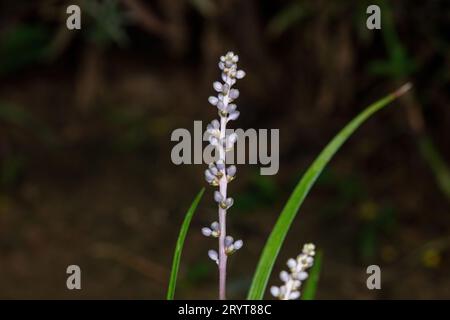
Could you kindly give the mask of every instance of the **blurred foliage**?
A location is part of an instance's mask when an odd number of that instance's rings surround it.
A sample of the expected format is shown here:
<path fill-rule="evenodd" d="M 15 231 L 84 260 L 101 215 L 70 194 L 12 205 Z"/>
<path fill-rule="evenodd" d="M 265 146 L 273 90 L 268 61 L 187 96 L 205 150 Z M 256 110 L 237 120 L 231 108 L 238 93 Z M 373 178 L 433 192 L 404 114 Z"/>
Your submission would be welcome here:
<path fill-rule="evenodd" d="M 21 106 L 4 101 L 0 101 L 0 121 L 13 126 L 24 129 L 26 131 L 32 132 L 34 137 L 36 137 L 45 145 L 49 146 L 55 143 L 55 136 L 50 127 L 44 122 L 40 120 L 33 116 L 31 112 L 25 108 Z"/>
<path fill-rule="evenodd" d="M 389 78 L 404 81 L 406 77 L 410 75 L 419 68 L 415 59 L 409 57 L 405 48 L 400 41 L 395 28 L 392 10 L 390 8 L 384 1 L 381 2 L 382 22 L 382 26 L 381 30 L 388 57 L 386 60 L 377 60 L 369 63 L 369 72 L 375 75 L 385 76 Z"/>
<path fill-rule="evenodd" d="M 184 283 L 182 280 L 181 286 L 186 289 L 190 289 L 195 286 L 203 282 L 207 279 L 212 275 L 214 266 L 208 261 L 203 261 L 205 262 L 200 262 L 189 265 L 185 278 Z"/>
<path fill-rule="evenodd" d="M 444 193 L 450 201 L 450 171 L 447 165 L 443 159 L 441 155 L 437 150 L 431 139 L 427 136 L 422 136 L 424 137 L 419 138 L 419 147 L 421 152 L 423 156 L 426 160 L 432 170 L 440 188 Z"/>
<path fill-rule="evenodd" d="M 359 257 L 365 262 L 372 262 L 377 256 L 380 251 L 381 244 L 379 238 L 391 235 L 395 229 L 396 223 L 396 216 L 394 208 L 390 206 L 385 206 L 379 207 L 373 202 L 369 201 L 362 204 L 359 212 L 362 223 L 357 242 L 358 243 Z"/>
<path fill-rule="evenodd" d="M 315 257 L 314 264 L 310 271 L 309 270 L 309 275 L 307 280 L 302 291 L 301 300 L 314 300 L 318 289 L 319 280 L 323 262 L 323 252 L 320 250 L 318 250 Z"/>
<path fill-rule="evenodd" d="M 50 33 L 49 28 L 39 24 L 30 24 L 20 23 L 0 34 L 0 75 L 3 75 L 17 71 L 41 60 L 46 56 L 50 40 Z"/>
<path fill-rule="evenodd" d="M 21 155 L 11 154 L 1 160 L 1 166 L 0 179 L 2 188 L 7 189 L 16 184 L 19 179 L 23 173 L 26 167 L 27 161 L 25 157 Z"/>
<path fill-rule="evenodd" d="M 101 46 L 107 46 L 113 43 L 123 46 L 127 45 L 129 43 L 129 39 L 125 31 L 124 26 L 126 20 L 123 11 L 119 8 L 119 4 L 117 0 L 94 1 L 84 0 L 83 9 L 92 20 L 92 27 L 87 28 L 89 31 L 88 37 L 95 43 Z"/>
<path fill-rule="evenodd" d="M 249 180 L 248 187 L 244 191 L 240 193 L 235 196 L 235 201 L 234 208 L 238 209 L 244 213 L 249 213 L 263 207 L 269 207 L 273 205 L 277 198 L 279 194 L 279 190 L 272 176 L 259 175 L 259 168 L 258 171 L 254 171 L 251 176 Z"/>
<path fill-rule="evenodd" d="M 280 36 L 290 28 L 301 21 L 308 14 L 308 10 L 307 3 L 299 0 L 295 0 L 288 4 L 282 9 L 277 13 L 276 13 L 268 24 L 266 32 L 270 37 L 275 38 Z"/>

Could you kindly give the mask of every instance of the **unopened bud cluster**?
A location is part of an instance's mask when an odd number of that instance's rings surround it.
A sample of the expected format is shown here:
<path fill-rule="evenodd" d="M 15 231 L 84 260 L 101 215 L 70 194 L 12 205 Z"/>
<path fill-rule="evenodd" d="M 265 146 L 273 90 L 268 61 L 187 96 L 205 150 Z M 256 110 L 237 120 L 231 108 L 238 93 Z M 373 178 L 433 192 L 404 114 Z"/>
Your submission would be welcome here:
<path fill-rule="evenodd" d="M 234 101 L 239 97 L 239 91 L 233 87 L 237 79 L 241 79 L 245 76 L 245 72 L 237 69 L 237 64 L 239 57 L 232 52 L 229 52 L 225 55 L 220 57 L 219 66 L 222 82 L 217 81 L 213 83 L 213 89 L 217 92 L 217 96 L 210 96 L 208 99 L 209 103 L 217 108 L 219 119 L 214 119 L 207 127 L 208 139 L 210 144 L 215 147 L 216 153 L 218 160 L 210 164 L 204 173 L 205 179 L 209 184 L 220 189 L 214 191 L 214 200 L 218 204 L 219 212 L 219 221 L 225 221 L 224 216 L 220 220 L 220 215 L 226 215 L 228 209 L 232 206 L 234 202 L 233 198 L 227 196 L 227 184 L 235 179 L 236 171 L 235 165 L 226 166 L 226 152 L 232 149 L 237 140 L 236 133 L 226 134 L 226 126 L 229 121 L 236 120 L 240 114 Z M 208 227 L 202 228 L 202 234 L 208 237 L 212 237 L 219 238 L 219 247 L 223 247 L 221 253 L 226 256 L 232 254 L 243 246 L 243 240 L 235 240 L 230 236 L 223 234 L 226 226 L 221 226 L 220 223 L 215 221 Z M 210 258 L 218 264 L 221 258 L 221 254 L 214 250 L 209 250 L 208 254 Z"/>
<path fill-rule="evenodd" d="M 270 291 L 273 296 L 281 300 L 294 300 L 299 298 L 301 294 L 300 289 L 303 281 L 307 279 L 308 275 L 306 270 L 312 267 L 314 262 L 315 250 L 315 245 L 310 243 L 304 245 L 302 252 L 296 259 L 291 258 L 287 261 L 287 265 L 289 269 L 289 272 L 283 270 L 280 274 L 280 279 L 284 283 L 281 287 L 273 286 L 271 287 Z"/>

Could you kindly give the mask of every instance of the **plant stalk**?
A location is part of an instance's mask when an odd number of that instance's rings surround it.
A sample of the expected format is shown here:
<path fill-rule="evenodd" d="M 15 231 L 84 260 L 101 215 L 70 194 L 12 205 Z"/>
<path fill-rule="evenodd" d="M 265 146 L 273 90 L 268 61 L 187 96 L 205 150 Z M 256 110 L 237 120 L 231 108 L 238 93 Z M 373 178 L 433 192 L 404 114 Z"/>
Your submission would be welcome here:
<path fill-rule="evenodd" d="M 218 212 L 219 218 L 220 229 L 219 242 L 219 300 L 226 300 L 226 283 L 227 255 L 225 249 L 226 225 L 226 215 L 227 211 L 219 206 Z M 226 175 L 226 169 L 221 169 L 222 175 L 219 182 L 219 191 L 222 195 L 225 200 L 227 196 L 227 185 L 228 183 Z M 221 119 L 220 138 L 222 142 L 226 136 L 226 124 L 227 120 L 225 116 L 221 116 L 220 121 Z M 226 152 L 222 144 L 219 148 L 219 157 L 225 164 L 226 156 Z"/>

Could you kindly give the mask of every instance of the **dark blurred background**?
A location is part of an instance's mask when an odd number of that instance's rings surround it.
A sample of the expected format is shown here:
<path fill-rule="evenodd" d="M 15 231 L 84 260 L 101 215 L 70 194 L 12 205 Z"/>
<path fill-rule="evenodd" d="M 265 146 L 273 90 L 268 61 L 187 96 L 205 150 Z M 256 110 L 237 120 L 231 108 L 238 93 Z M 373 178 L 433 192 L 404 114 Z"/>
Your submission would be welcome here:
<path fill-rule="evenodd" d="M 324 259 L 317 299 L 348 299 L 450 298 L 450 209 L 450 179 L 449 38 L 449 1 L 280 1 L 232 0 L 140 1 L 2 1 L 0 7 L 0 298 L 129 298 L 162 299 L 165 295 L 173 250 L 183 216 L 195 195 L 204 184 L 203 165 L 173 165 L 170 158 L 172 130 L 179 128 L 193 129 L 193 120 L 209 121 L 217 115 L 206 99 L 213 93 L 211 83 L 219 78 L 218 57 L 230 49 L 240 55 L 240 65 L 248 74 L 238 85 L 242 95 L 238 100 L 241 116 L 233 128 L 280 128 L 280 172 L 275 176 L 259 176 L 259 165 L 241 165 L 229 191 L 236 201 L 229 215 L 229 232 L 245 241 L 245 247 L 229 260 L 229 297 L 244 298 L 263 246 L 280 211 L 302 173 L 334 134 L 364 107 L 410 80 L 415 89 L 367 122 L 338 153 L 310 193 L 292 227 L 275 266 L 271 284 L 279 283 L 277 276 L 288 257 L 296 255 L 304 242 L 313 242 L 324 251 Z M 176 298 L 217 298 L 217 270 L 205 253 L 217 243 L 200 235 L 200 228 L 217 217 L 209 187 L 191 225 L 183 255 Z M 82 268 L 82 291 L 69 291 L 66 287 L 66 267 L 74 263 Z M 382 270 L 382 290 L 369 291 L 366 287 L 366 266 L 378 263 Z M 82 29 L 73 31 L 66 30 L 67 5 L 78 3 L 82 11 Z M 381 5 L 382 30 L 366 29 L 366 7 L 371 4 Z"/>

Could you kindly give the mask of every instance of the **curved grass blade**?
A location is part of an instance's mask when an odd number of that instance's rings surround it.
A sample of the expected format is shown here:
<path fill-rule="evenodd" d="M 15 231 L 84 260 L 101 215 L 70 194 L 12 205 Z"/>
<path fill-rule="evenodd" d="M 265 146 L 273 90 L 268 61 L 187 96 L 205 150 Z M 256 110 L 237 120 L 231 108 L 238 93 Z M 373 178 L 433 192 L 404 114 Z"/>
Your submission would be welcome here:
<path fill-rule="evenodd" d="M 322 263 L 322 252 L 318 251 L 315 258 L 314 264 L 309 273 L 309 276 L 302 291 L 302 300 L 314 300 L 317 290 L 318 283 L 320 276 L 321 269 Z"/>
<path fill-rule="evenodd" d="M 167 300 L 173 300 L 174 298 L 175 291 L 178 272 L 181 255 L 185 239 L 194 213 L 206 189 L 202 188 L 195 198 L 187 212 L 180 230 L 178 238 L 176 245 L 172 264 L 172 268 L 168 287 L 167 296 Z"/>
<path fill-rule="evenodd" d="M 359 126 L 373 114 L 387 105 L 391 102 L 405 93 L 411 88 L 411 84 L 407 83 L 396 91 L 377 101 L 369 106 L 364 110 L 341 130 L 322 151 L 304 174 L 292 193 L 281 213 L 266 243 L 257 266 L 247 298 L 250 300 L 262 299 L 274 264 L 287 233 L 301 205 L 320 174 L 330 160 L 342 145 Z"/>

